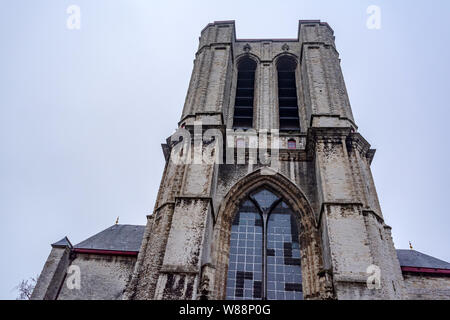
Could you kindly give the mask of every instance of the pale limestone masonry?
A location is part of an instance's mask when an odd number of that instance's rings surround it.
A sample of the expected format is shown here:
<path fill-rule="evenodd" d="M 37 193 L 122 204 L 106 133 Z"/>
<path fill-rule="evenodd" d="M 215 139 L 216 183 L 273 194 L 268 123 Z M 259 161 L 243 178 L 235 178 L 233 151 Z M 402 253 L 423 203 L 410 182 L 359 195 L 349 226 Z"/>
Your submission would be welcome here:
<path fill-rule="evenodd" d="M 66 285 L 61 286 L 57 299 L 62 300 L 117 300 L 122 298 L 123 289 L 128 281 L 136 261 L 136 257 L 125 257 L 113 255 L 79 254 L 70 264 L 75 265 L 80 268 L 81 281 L 79 290 Z"/>
<path fill-rule="evenodd" d="M 229 242 L 229 223 L 223 217 L 233 215 L 242 195 L 254 190 L 257 179 L 286 197 L 299 212 L 299 223 L 305 228 L 302 250 L 303 283 L 304 298 L 371 299 L 400 299 L 403 294 L 402 276 L 388 227 L 384 222 L 370 171 L 370 163 L 374 154 L 369 145 L 357 131 L 340 67 L 332 29 L 325 23 L 318 21 L 300 21 L 298 39 L 236 39 L 234 21 L 210 23 L 202 32 L 184 108 L 179 125 L 191 131 L 195 121 L 221 132 L 233 128 L 234 101 L 237 75 L 237 61 L 248 56 L 256 62 L 254 112 L 253 127 L 260 136 L 262 129 L 278 129 L 277 66 L 280 57 L 289 56 L 297 62 L 296 79 L 301 131 L 280 132 L 280 168 L 273 176 L 260 178 L 263 165 L 259 160 L 253 164 L 197 164 L 177 165 L 168 157 L 154 213 L 147 224 L 148 243 L 144 240 L 132 280 L 124 297 L 132 299 L 195 299 L 199 297 L 199 287 L 210 298 L 224 298 Z M 368 290 L 366 268 L 373 264 L 382 268 L 382 290 Z M 226 138 L 214 140 L 214 144 L 225 144 L 227 150 L 235 144 Z M 292 138 L 299 142 L 295 150 L 286 149 L 287 140 Z M 167 149 L 173 148 L 178 140 L 169 138 Z M 241 182 L 243 186 L 236 191 L 233 187 Z M 202 150 L 215 150 L 203 145 Z"/>
<path fill-rule="evenodd" d="M 58 243 L 52 244 L 52 249 L 37 282 L 32 294 L 31 299 L 40 300 L 56 300 L 62 283 L 64 280 L 70 261 L 70 253 L 72 246 L 68 240 L 66 241 L 59 241 Z"/>
<path fill-rule="evenodd" d="M 440 277 L 425 275 L 404 274 L 404 279 L 405 285 L 407 289 L 408 298 L 412 300 L 449 300 L 450 294 L 450 277 Z"/>
<path fill-rule="evenodd" d="M 404 278 L 391 235 L 391 229 L 384 221 L 370 167 L 375 151 L 357 131 L 342 73 L 332 30 L 328 24 L 315 20 L 299 21 L 298 37 L 294 39 L 237 39 L 234 20 L 209 23 L 202 31 L 178 131 L 163 146 L 166 163 L 153 214 L 149 216 L 136 262 L 110 257 L 109 266 L 101 258 L 92 256 L 75 258 L 94 282 L 105 281 L 105 273 L 114 278 L 110 295 L 105 295 L 89 286 L 90 293 L 80 293 L 76 296 L 63 290 L 58 298 L 139 299 L 224 299 L 230 247 L 231 222 L 244 198 L 259 188 L 268 188 L 281 197 L 295 213 L 300 232 L 301 262 L 304 299 L 369 299 L 448 298 L 448 276 L 435 270 L 433 277 L 417 275 Z M 267 150 L 271 163 L 252 157 L 259 152 L 252 137 L 242 135 L 246 150 L 237 147 L 239 141 L 233 128 L 238 62 L 247 57 L 256 62 L 253 111 L 253 131 L 257 144 L 267 135 L 269 145 L 277 140 L 277 134 L 271 130 L 280 128 L 278 99 L 277 64 L 286 57 L 296 62 L 295 76 L 300 130 L 279 131 L 279 150 Z M 53 291 L 44 288 L 58 263 L 63 263 L 62 252 L 52 252 L 36 292 L 36 298 L 55 298 Z M 381 289 L 369 289 L 367 268 L 372 265 L 379 267 L 381 272 Z M 216 160 L 211 162 L 194 160 L 206 154 Z M 191 157 L 192 162 L 177 162 L 178 157 Z M 295 147 L 288 148 L 288 141 L 295 141 Z"/>
<path fill-rule="evenodd" d="M 31 298 L 35 300 L 112 300 L 122 299 L 124 289 L 130 278 L 136 262 L 137 255 L 143 236 L 144 226 L 115 225 L 74 246 L 70 242 L 67 237 L 52 245 L 52 250 L 41 273 Z"/>

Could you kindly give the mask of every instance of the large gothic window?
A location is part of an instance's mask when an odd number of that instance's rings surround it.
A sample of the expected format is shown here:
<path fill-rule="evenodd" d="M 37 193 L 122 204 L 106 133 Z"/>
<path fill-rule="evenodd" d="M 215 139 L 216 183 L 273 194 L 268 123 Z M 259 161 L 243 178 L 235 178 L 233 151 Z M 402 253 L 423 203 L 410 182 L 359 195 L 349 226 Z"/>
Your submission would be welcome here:
<path fill-rule="evenodd" d="M 234 110 L 233 127 L 237 129 L 248 129 L 253 127 L 253 115 L 254 93 L 256 63 L 251 58 L 243 58 L 238 65 L 238 74 Z"/>
<path fill-rule="evenodd" d="M 242 204 L 233 221 L 231 230 L 228 273 L 227 277 L 226 298 L 238 300 L 244 299 L 249 300 L 270 299 L 275 300 L 295 300 L 303 298 L 299 239 L 296 221 L 293 212 L 283 200 L 264 188 L 249 196 Z"/>
<path fill-rule="evenodd" d="M 296 131 L 300 129 L 299 115 L 295 73 L 296 67 L 296 61 L 288 56 L 284 56 L 279 59 L 277 64 L 278 84 L 279 117 L 279 126 L 281 131 L 288 131 L 292 130 Z"/>

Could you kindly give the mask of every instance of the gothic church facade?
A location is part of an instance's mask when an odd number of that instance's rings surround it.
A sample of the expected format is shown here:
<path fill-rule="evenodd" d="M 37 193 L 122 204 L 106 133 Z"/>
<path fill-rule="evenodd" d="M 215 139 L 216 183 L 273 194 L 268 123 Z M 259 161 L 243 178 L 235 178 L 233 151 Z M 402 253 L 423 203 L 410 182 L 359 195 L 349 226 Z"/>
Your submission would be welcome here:
<path fill-rule="evenodd" d="M 316 20 L 300 21 L 297 39 L 237 39 L 233 20 L 210 23 L 202 30 L 189 87 L 178 130 L 162 145 L 166 163 L 153 214 L 147 216 L 147 226 L 115 225 L 75 246 L 67 238 L 55 243 L 33 294 L 34 299 L 423 299 L 450 298 L 450 264 L 412 250 L 395 250 L 390 229 L 384 220 L 370 168 L 375 151 L 358 131 L 352 112 L 342 73 L 332 30 L 328 24 Z M 68 270 L 73 265 L 80 266 L 81 286 L 76 289 L 67 288 Z"/>

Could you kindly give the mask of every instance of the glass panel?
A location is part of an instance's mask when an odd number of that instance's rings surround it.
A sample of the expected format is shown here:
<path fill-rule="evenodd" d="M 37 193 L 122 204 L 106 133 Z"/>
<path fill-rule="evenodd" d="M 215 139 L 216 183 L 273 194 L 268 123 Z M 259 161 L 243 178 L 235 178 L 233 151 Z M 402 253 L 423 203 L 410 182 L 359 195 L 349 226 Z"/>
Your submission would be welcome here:
<path fill-rule="evenodd" d="M 234 300 L 257 300 L 262 298 L 262 266 L 263 224 L 262 219 L 256 208 L 251 201 L 247 200 L 241 206 L 233 221 L 230 239 L 230 245 L 229 262 L 226 292 L 226 298 Z"/>
<path fill-rule="evenodd" d="M 296 300 L 303 299 L 300 257 L 300 247 L 298 237 L 297 225 L 293 214 L 289 207 L 282 201 L 272 212 L 269 217 L 267 235 L 267 298 L 274 300 Z"/>
<path fill-rule="evenodd" d="M 269 191 L 264 189 L 260 191 L 253 195 L 253 199 L 257 202 L 261 209 L 265 210 L 269 209 L 272 204 L 277 200 L 278 200 L 278 197 Z"/>

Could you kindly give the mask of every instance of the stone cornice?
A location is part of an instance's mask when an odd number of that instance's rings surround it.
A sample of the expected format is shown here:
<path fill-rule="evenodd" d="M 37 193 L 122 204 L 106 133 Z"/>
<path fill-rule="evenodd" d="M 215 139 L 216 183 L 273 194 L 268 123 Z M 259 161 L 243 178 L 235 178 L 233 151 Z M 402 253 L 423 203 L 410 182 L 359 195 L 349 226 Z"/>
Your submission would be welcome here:
<path fill-rule="evenodd" d="M 180 200 L 198 200 L 202 201 L 209 202 L 209 203 L 211 207 L 211 213 L 213 221 L 213 224 L 215 224 L 216 220 L 215 210 L 214 205 L 213 198 L 209 196 L 188 195 L 187 195 L 179 195 L 181 196 L 176 196 L 175 199 L 176 202 Z"/>
<path fill-rule="evenodd" d="M 196 53 L 195 55 L 196 57 L 200 54 L 207 48 L 212 49 L 210 48 L 219 47 L 230 47 L 231 51 L 232 49 L 232 42 L 213 42 L 215 43 L 206 44 L 199 48 Z"/>
<path fill-rule="evenodd" d="M 347 145 L 352 148 L 356 149 L 362 153 L 365 154 L 369 151 L 370 147 L 370 144 L 364 139 L 360 133 L 352 133 L 348 136 L 347 141 Z"/>
<path fill-rule="evenodd" d="M 322 202 L 320 209 L 319 215 L 317 221 L 317 226 L 319 229 L 323 215 L 324 210 L 326 206 L 354 206 L 363 207 L 363 203 L 359 202 L 349 201 L 331 201 L 327 202 Z"/>
<path fill-rule="evenodd" d="M 151 216 L 155 216 L 156 217 L 161 209 L 166 206 L 170 205 L 174 206 L 175 205 L 175 201 L 167 201 L 165 202 L 159 206 L 154 210 L 155 213 Z"/>
<path fill-rule="evenodd" d="M 313 127 L 308 129 L 306 143 L 306 151 L 309 159 L 313 159 L 314 157 L 317 142 L 324 141 L 334 143 L 340 143 L 347 138 L 352 130 L 351 128 L 341 127 Z"/>
<path fill-rule="evenodd" d="M 194 120 L 197 116 L 198 115 L 203 115 L 212 116 L 216 115 L 220 116 L 222 125 L 224 123 L 223 114 L 222 112 L 214 111 L 203 111 L 201 112 L 196 112 L 193 114 L 188 114 L 183 117 L 178 123 L 178 126 L 180 126 L 183 122 L 189 118 L 194 118 Z"/>
<path fill-rule="evenodd" d="M 217 25 L 226 24 L 232 24 L 234 28 L 234 26 L 236 22 L 235 20 L 219 20 L 221 21 L 216 21 L 209 23 L 202 29 L 201 33 L 210 27 L 219 26 Z M 236 37 L 235 38 L 236 40 Z"/>
<path fill-rule="evenodd" d="M 349 121 L 355 128 L 355 130 L 359 129 L 355 122 L 351 119 L 347 117 L 343 117 L 339 115 L 335 114 L 316 113 L 310 116 L 310 119 L 309 124 L 311 128 L 313 125 L 314 118 L 318 117 L 322 117 L 339 118 L 337 119 L 342 120 Z"/>
<path fill-rule="evenodd" d="M 320 26 L 324 26 L 328 28 L 331 32 L 333 35 L 334 33 L 334 31 L 327 22 L 323 22 L 320 20 L 299 20 L 299 34 L 300 36 L 300 31 L 302 27 L 302 25 L 315 24 L 319 24 Z"/>
<path fill-rule="evenodd" d="M 313 137 L 317 140 L 324 139 L 328 140 L 329 139 L 334 139 L 336 138 L 341 139 L 346 137 L 351 133 L 352 129 L 348 127 L 311 127 L 313 128 L 309 128 L 307 136 L 309 138 Z"/>
<path fill-rule="evenodd" d="M 376 149 L 369 149 L 366 156 L 368 160 L 369 164 L 371 164 L 375 155 L 376 151 Z"/>
<path fill-rule="evenodd" d="M 376 219 L 380 224 L 384 224 L 384 220 L 382 216 L 373 210 L 362 210 L 363 215 L 366 216 L 369 214 L 376 218 Z"/>
<path fill-rule="evenodd" d="M 162 265 L 160 271 L 162 273 L 172 273 L 191 274 L 197 274 L 200 272 L 199 267 L 193 266 L 188 266 L 170 265 Z"/>
<path fill-rule="evenodd" d="M 361 134 L 357 132 L 353 132 L 353 128 L 339 127 L 313 127 L 308 129 L 306 145 L 306 150 L 309 158 L 313 158 L 315 151 L 315 147 L 318 142 L 336 143 L 340 143 L 345 139 L 346 146 L 351 150 L 356 150 L 360 152 L 364 157 L 368 159 L 370 165 L 372 161 L 376 150 L 374 149 L 370 149 L 371 145 L 365 140 Z"/>
<path fill-rule="evenodd" d="M 373 160 L 374 156 L 377 150 L 369 148 L 372 146 L 363 137 L 360 133 L 351 133 L 346 142 L 347 143 L 347 147 L 351 149 L 355 149 L 361 153 L 368 161 L 370 165 Z"/>

